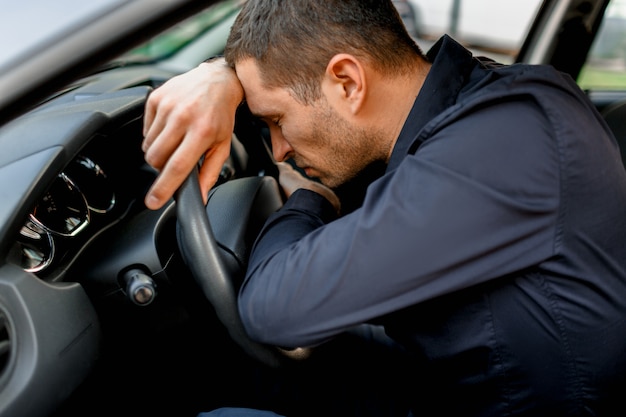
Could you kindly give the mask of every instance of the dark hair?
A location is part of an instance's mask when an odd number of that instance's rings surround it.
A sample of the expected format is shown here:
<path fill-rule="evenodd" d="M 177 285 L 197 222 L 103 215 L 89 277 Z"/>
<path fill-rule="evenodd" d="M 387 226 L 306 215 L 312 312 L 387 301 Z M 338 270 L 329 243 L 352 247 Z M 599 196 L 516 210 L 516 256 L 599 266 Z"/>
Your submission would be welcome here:
<path fill-rule="evenodd" d="M 416 55 L 423 57 L 422 52 L 406 30 L 396 9 L 391 0 L 247 0 L 232 27 L 225 51 L 225 56 L 229 65 L 233 67 L 244 59 L 253 58 L 258 65 L 263 82 L 267 88 L 280 87 L 291 89 L 294 97 L 304 103 L 313 101 L 320 97 L 320 84 L 329 60 L 338 53 L 348 53 L 366 61 L 378 71 L 394 74 L 407 73 L 414 64 Z"/>

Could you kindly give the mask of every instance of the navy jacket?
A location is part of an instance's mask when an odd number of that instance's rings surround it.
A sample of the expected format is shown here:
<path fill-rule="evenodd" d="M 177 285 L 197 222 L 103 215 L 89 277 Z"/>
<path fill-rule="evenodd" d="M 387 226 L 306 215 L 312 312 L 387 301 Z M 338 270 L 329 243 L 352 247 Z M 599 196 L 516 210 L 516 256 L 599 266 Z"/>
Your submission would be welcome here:
<path fill-rule="evenodd" d="M 570 78 L 547 66 L 501 65 L 476 57 L 446 36 L 428 52 L 433 65 L 399 137 L 384 175 L 370 184 L 361 207 L 336 220 L 327 201 L 314 193 L 300 189 L 267 223 L 255 245 L 239 299 L 242 318 L 251 337 L 262 342 L 287 347 L 316 345 L 364 321 L 384 324 L 387 333 L 411 352 L 415 363 L 406 377 L 417 382 L 416 405 L 422 414 L 477 416 L 494 415 L 593 415 L 614 406 L 610 400 L 624 393 L 626 373 L 626 174 L 614 138 L 585 95 Z"/>

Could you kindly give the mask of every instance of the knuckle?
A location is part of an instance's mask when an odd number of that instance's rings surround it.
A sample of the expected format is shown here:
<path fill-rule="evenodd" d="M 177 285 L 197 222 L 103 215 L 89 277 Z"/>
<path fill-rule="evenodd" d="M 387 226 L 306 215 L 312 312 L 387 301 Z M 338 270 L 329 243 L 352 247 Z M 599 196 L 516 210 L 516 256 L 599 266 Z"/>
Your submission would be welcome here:
<path fill-rule="evenodd" d="M 192 166 L 189 162 L 185 157 L 178 154 L 173 154 L 168 162 L 168 168 L 170 176 L 177 178 L 185 176 L 191 171 Z"/>
<path fill-rule="evenodd" d="M 157 169 L 161 169 L 163 165 L 163 161 L 161 156 L 158 151 L 154 150 L 154 148 L 149 148 L 145 151 L 144 156 L 144 160 L 151 166 Z"/>
<path fill-rule="evenodd" d="M 146 103 L 148 107 L 153 108 L 157 106 L 157 105 L 161 100 L 161 91 L 158 87 L 157 89 L 153 90 L 147 97 Z"/>

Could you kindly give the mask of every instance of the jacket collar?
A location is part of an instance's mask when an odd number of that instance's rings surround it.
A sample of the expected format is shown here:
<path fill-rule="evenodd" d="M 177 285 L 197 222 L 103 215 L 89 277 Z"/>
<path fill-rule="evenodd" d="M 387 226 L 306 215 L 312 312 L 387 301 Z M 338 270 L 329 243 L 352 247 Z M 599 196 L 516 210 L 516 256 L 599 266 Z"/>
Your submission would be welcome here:
<path fill-rule="evenodd" d="M 421 143 L 418 139 L 418 134 L 427 123 L 439 114 L 456 103 L 459 93 L 468 81 L 470 74 L 476 63 L 470 51 L 445 34 L 426 54 L 432 66 L 407 118 L 392 152 L 386 171 L 389 172 L 395 169 L 408 153 L 414 152 Z"/>

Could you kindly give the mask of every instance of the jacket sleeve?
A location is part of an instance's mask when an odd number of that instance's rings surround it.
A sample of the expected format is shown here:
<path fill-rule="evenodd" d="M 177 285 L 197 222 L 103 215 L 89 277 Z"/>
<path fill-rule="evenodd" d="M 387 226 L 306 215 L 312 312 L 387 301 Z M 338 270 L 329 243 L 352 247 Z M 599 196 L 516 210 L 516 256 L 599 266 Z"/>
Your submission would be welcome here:
<path fill-rule="evenodd" d="M 426 141 L 415 155 L 408 155 L 396 169 L 370 185 L 363 206 L 346 216 L 328 223 L 329 202 L 311 192 L 296 192 L 282 209 L 268 221 L 254 248 L 246 278 L 240 292 L 239 307 L 244 325 L 252 338 L 261 342 L 287 347 L 308 346 L 318 344 L 353 326 L 430 299 L 509 274 L 540 262 L 553 254 L 559 204 L 559 152 L 550 128 L 538 109 L 527 104 L 512 102 L 482 109 L 469 117 L 440 130 Z"/>

